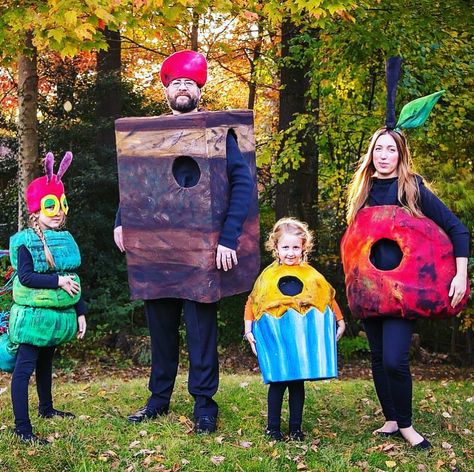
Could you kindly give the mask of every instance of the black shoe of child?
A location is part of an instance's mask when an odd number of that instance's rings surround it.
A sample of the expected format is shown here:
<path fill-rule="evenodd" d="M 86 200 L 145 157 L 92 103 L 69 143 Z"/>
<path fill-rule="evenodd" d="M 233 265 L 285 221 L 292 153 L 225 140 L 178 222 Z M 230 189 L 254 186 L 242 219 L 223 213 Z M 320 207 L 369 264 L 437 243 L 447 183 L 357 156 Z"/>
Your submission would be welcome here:
<path fill-rule="evenodd" d="M 202 416 L 196 418 L 195 421 L 194 432 L 197 434 L 206 434 L 215 432 L 217 428 L 217 418 L 213 416 Z"/>
<path fill-rule="evenodd" d="M 264 434 L 273 440 L 278 441 L 283 441 L 284 437 L 280 429 L 267 427 Z"/>
<path fill-rule="evenodd" d="M 54 417 L 69 418 L 74 419 L 75 417 L 74 413 L 62 411 L 53 408 L 49 410 L 38 411 L 38 416 L 40 417 L 49 419 Z"/>
<path fill-rule="evenodd" d="M 301 429 L 293 429 L 295 430 L 290 430 L 289 435 L 289 440 L 292 441 L 303 441 L 305 438 L 305 436 Z"/>
<path fill-rule="evenodd" d="M 16 430 L 15 429 L 14 434 L 23 442 L 30 443 L 40 445 L 48 445 L 49 443 L 50 442 L 43 438 L 40 438 L 33 433 L 31 432 L 20 432 Z"/>

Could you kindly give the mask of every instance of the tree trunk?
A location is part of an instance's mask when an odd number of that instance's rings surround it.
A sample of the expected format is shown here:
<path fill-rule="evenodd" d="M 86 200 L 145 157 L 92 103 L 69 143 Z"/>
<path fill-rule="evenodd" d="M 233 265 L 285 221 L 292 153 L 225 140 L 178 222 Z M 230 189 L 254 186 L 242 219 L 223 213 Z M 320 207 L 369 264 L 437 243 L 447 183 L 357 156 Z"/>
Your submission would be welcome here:
<path fill-rule="evenodd" d="M 257 85 L 256 78 L 256 74 L 255 67 L 256 69 L 256 64 L 261 54 L 261 49 L 263 41 L 263 32 L 260 20 L 259 19 L 258 26 L 258 35 L 256 43 L 254 49 L 252 58 L 249 58 L 250 64 L 250 79 L 248 84 L 249 92 L 248 103 L 247 108 L 253 110 L 255 105 Z"/>
<path fill-rule="evenodd" d="M 317 115 L 318 105 L 317 100 L 310 103 L 306 95 L 309 89 L 310 83 L 308 75 L 311 65 L 308 59 L 302 58 L 297 62 L 288 60 L 290 55 L 290 45 L 294 44 L 300 33 L 297 27 L 289 21 L 284 21 L 282 28 L 282 59 L 286 59 L 281 69 L 281 82 L 279 124 L 279 130 L 286 130 L 294 119 L 296 114 L 309 113 L 314 117 L 314 125 L 298 132 L 298 140 L 301 144 L 301 152 L 304 159 L 298 170 L 288 169 L 289 177 L 285 182 L 277 185 L 276 198 L 276 217 L 294 216 L 307 222 L 312 229 L 316 229 L 318 217 L 317 211 L 318 195 L 318 163 L 319 155 L 316 141 L 317 137 Z"/>
<path fill-rule="evenodd" d="M 193 11 L 193 13 L 192 18 L 193 18 L 191 30 L 191 50 L 196 51 L 198 51 L 199 41 L 199 13 L 195 11 Z"/>
<path fill-rule="evenodd" d="M 18 227 L 20 231 L 26 225 L 27 215 L 24 198 L 26 188 L 33 179 L 38 176 L 38 145 L 37 122 L 38 90 L 37 57 L 37 52 L 32 43 L 32 32 L 27 32 L 25 47 L 29 50 L 29 54 L 23 54 L 18 57 L 18 98 L 19 102 L 18 123 L 19 155 L 18 153 L 19 165 L 19 183 L 18 188 L 19 194 L 18 203 Z"/>
<path fill-rule="evenodd" d="M 99 124 L 96 139 L 99 147 L 104 147 L 108 149 L 115 149 L 115 139 L 114 120 L 120 117 L 122 108 L 121 71 L 121 39 L 119 31 L 112 31 L 105 27 L 103 32 L 108 44 L 108 51 L 100 50 L 97 54 L 96 78 L 97 94 L 97 106 L 96 113 L 99 120 Z"/>

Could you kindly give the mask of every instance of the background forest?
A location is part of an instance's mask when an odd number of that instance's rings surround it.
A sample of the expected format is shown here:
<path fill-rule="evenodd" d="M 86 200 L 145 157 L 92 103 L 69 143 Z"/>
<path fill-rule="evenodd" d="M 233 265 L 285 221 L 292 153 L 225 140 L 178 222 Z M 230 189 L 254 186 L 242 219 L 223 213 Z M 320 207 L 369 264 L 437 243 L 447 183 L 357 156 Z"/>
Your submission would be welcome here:
<path fill-rule="evenodd" d="M 336 288 L 349 321 L 338 243 L 345 229 L 345 191 L 359 157 L 365 152 L 371 133 L 385 122 L 385 58 L 400 54 L 404 60 L 397 98 L 397 112 L 408 101 L 441 89 L 447 90 L 424 127 L 408 134 L 416 168 L 444 201 L 472 231 L 474 227 L 473 119 L 471 11 L 469 0 L 388 0 L 246 0 L 127 0 L 5 0 L 0 15 L 0 248 L 7 249 L 9 237 L 24 223 L 23 203 L 18 198 L 30 180 L 41 173 L 41 159 L 50 149 L 59 159 L 67 149 L 74 153 L 74 162 L 65 180 L 71 210 L 67 225 L 79 244 L 83 258 L 82 273 L 83 289 L 90 306 L 90 321 L 96 341 L 106 334 L 143 331 L 142 303 L 129 301 L 124 258 L 114 246 L 112 231 L 118 200 L 117 170 L 113 123 L 117 117 L 158 115 L 168 109 L 159 79 L 159 65 L 168 54 L 186 48 L 200 51 L 208 58 L 210 77 L 202 95 L 207 110 L 246 108 L 254 109 L 260 196 L 262 239 L 276 218 L 291 214 L 308 222 L 318 237 L 313 262 Z M 473 363 L 473 309 L 472 300 L 461 317 L 444 322 L 419 322 L 418 327 L 424 347 L 450 353 L 454 361 Z M 244 296 L 223 300 L 220 311 L 221 345 L 226 346 L 240 341 Z M 360 330 L 356 322 L 349 323 L 349 334 L 353 336 Z M 265 254 L 261 264 L 268 264 L 270 256 Z"/>

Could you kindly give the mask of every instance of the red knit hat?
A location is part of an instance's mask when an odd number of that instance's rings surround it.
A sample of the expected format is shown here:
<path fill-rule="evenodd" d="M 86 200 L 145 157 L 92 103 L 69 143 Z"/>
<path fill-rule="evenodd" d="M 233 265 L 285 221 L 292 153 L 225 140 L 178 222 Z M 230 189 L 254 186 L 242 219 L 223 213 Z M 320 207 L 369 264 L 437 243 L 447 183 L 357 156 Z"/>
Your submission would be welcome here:
<path fill-rule="evenodd" d="M 54 156 L 50 151 L 46 156 L 44 163 L 46 175 L 33 180 L 27 187 L 25 197 L 29 214 L 40 210 L 42 207 L 41 203 L 43 198 L 47 196 L 53 196 L 57 198 L 58 203 L 65 199 L 64 194 L 64 186 L 61 179 L 72 161 L 72 153 L 68 151 L 62 159 L 57 175 L 53 174 Z"/>
<path fill-rule="evenodd" d="M 165 87 L 168 87 L 169 83 L 175 79 L 186 78 L 195 81 L 199 88 L 203 87 L 207 80 L 207 62 L 204 56 L 200 53 L 189 50 L 185 50 L 174 53 L 167 58 L 162 64 L 160 72 L 161 81 Z"/>

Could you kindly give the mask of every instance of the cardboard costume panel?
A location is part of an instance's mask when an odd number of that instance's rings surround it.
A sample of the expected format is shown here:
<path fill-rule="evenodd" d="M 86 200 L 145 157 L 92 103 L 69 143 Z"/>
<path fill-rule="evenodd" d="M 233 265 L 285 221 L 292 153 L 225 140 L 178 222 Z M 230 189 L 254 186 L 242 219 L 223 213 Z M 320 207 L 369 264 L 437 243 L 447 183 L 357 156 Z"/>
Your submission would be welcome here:
<path fill-rule="evenodd" d="M 401 317 L 410 319 L 422 317 L 441 318 L 454 316 L 460 312 L 467 302 L 469 295 L 469 286 L 463 299 L 455 308 L 451 308 L 451 300 L 448 294 L 451 282 L 456 272 L 455 260 L 451 241 L 443 230 L 427 217 L 412 217 L 408 212 L 397 206 L 386 205 L 363 208 L 358 212 L 354 221 L 348 228 L 341 242 L 341 253 L 346 279 L 347 297 L 352 314 L 356 318 L 365 318 L 381 316 Z M 379 241 L 386 239 L 395 241 L 401 250 L 402 258 L 399 265 L 391 270 L 380 270 L 371 263 L 370 256 L 372 247 Z"/>
<path fill-rule="evenodd" d="M 231 295 L 250 290 L 259 270 L 259 230 L 254 138 L 252 112 L 245 110 L 215 112 L 200 112 L 144 118 L 123 118 L 116 121 L 116 131 L 120 192 L 120 202 L 124 241 L 126 249 L 130 290 L 133 299 L 180 298 L 209 303 Z M 220 234 L 227 212 L 230 190 L 227 174 L 226 141 L 228 132 L 234 133 L 240 150 L 249 167 L 254 183 L 254 187 L 248 216 L 244 224 L 237 251 L 238 265 L 228 272 L 216 269 L 215 256 Z M 174 166 L 183 164 L 198 167 L 197 178 L 191 177 L 189 186 L 180 186 L 173 175 Z"/>

